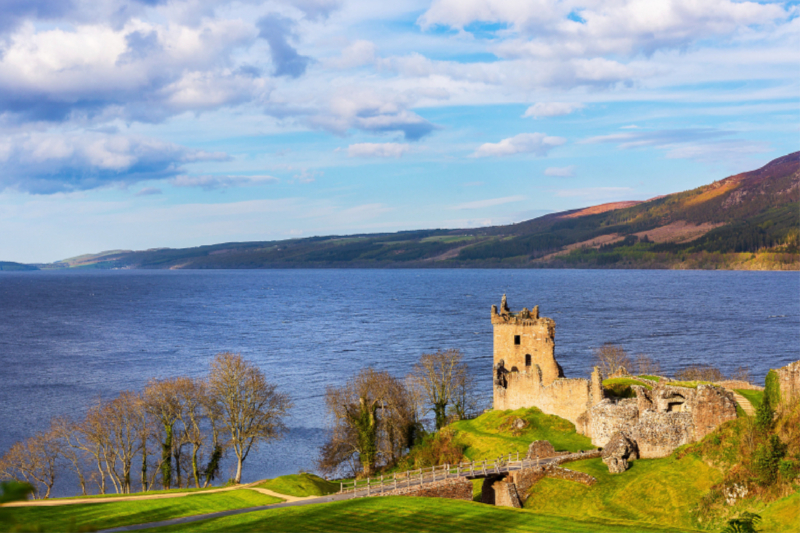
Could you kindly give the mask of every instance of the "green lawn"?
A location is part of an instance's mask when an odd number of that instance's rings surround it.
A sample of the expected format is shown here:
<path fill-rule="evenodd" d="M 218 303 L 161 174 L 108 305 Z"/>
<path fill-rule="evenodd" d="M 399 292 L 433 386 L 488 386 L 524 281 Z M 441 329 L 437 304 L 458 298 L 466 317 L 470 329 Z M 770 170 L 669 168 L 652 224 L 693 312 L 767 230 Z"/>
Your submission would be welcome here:
<path fill-rule="evenodd" d="M 564 480 L 547 478 L 534 485 L 524 507 L 544 513 L 580 518 L 613 519 L 622 519 L 691 528 L 696 526 L 691 517 L 691 510 L 705 493 L 716 483 L 722 480 L 721 473 L 694 456 L 687 456 L 679 460 L 672 458 L 633 461 L 631 469 L 621 474 L 610 474 L 607 467 L 599 458 L 569 463 L 567 467 L 573 470 L 585 472 L 598 479 L 598 483 L 590 487 Z"/>
<path fill-rule="evenodd" d="M 757 408 L 761 403 L 762 399 L 763 399 L 764 391 L 757 390 L 753 390 L 737 389 L 736 392 L 746 398 L 751 404 L 753 408 Z"/>
<path fill-rule="evenodd" d="M 297 497 L 314 496 L 321 496 L 334 493 L 339 491 L 340 487 L 339 483 L 330 482 L 313 474 L 303 473 L 294 475 L 287 475 L 265 481 L 255 486 L 274 491 L 278 493 Z"/>
<path fill-rule="evenodd" d="M 429 498 L 397 497 L 380 497 L 262 511 L 147 531 L 172 532 L 186 531 L 197 532 L 279 532 L 362 533 L 451 532 L 594 533 L 635 533 L 695 531 L 620 520 L 575 519 L 534 513 L 530 511 L 496 507 L 470 502 Z"/>
<path fill-rule="evenodd" d="M 0 531 L 13 531 L 15 527 L 23 526 L 23 531 L 71 531 L 99 529 L 150 522 L 226 510 L 267 505 L 282 502 L 279 498 L 270 497 L 251 490 L 242 489 L 210 494 L 202 494 L 163 499 L 85 504 L 77 504 L 49 507 L 21 507 L 0 509 Z"/>
<path fill-rule="evenodd" d="M 455 422 L 449 426 L 456 432 L 456 440 L 460 443 L 466 445 L 465 456 L 471 460 L 493 459 L 501 455 L 513 452 L 526 453 L 531 442 L 537 440 L 549 440 L 557 450 L 578 451 L 585 449 L 594 449 L 590 439 L 577 433 L 572 423 L 559 417 L 545 414 L 536 408 L 501 411 L 493 410 L 474 419 Z M 518 418 L 524 419 L 528 425 L 521 431 L 512 430 L 511 423 Z"/>
<path fill-rule="evenodd" d="M 765 509 L 759 513 L 763 520 L 760 525 L 762 531 L 776 533 L 797 533 L 800 529 L 800 492 L 772 503 Z"/>

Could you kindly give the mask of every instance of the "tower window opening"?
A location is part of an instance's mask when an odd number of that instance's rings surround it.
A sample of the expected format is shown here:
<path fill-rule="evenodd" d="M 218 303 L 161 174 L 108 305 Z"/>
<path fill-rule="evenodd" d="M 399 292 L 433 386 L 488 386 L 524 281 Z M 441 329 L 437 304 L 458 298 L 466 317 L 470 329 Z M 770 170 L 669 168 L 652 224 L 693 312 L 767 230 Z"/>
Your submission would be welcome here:
<path fill-rule="evenodd" d="M 521 336 L 519 335 L 515 335 L 514 338 L 514 344 L 516 345 L 520 345 L 521 343 Z"/>
<path fill-rule="evenodd" d="M 525 365 L 526 367 L 530 367 L 531 365 L 531 356 L 530 354 L 526 354 L 525 359 Z"/>

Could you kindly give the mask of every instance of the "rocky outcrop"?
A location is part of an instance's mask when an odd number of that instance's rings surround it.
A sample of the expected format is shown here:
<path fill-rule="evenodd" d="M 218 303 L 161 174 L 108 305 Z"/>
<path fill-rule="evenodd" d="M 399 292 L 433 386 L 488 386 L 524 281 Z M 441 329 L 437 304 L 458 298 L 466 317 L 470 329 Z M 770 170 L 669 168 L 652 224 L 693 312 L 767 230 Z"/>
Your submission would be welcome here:
<path fill-rule="evenodd" d="M 611 438 L 602 452 L 602 460 L 608 467 L 610 473 L 621 473 L 629 468 L 629 460 L 633 460 L 638 459 L 638 449 L 636 443 L 622 432 L 618 430 Z"/>

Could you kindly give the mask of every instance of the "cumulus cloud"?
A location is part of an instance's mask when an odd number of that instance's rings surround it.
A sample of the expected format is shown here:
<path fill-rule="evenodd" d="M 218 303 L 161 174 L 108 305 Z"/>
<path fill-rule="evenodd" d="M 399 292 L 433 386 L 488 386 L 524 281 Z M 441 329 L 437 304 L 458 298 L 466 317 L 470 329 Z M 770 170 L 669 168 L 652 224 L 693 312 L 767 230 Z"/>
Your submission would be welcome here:
<path fill-rule="evenodd" d="M 91 189 L 111 185 L 126 185 L 141 181 L 167 179 L 183 172 L 182 164 L 203 161 L 223 161 L 229 158 L 226 154 L 200 151 L 153 139 L 96 133 L 70 134 L 33 133 L 4 138 L 0 142 L 0 161 L 5 169 L 0 178 L 0 189 L 10 188 L 36 194 L 46 194 Z"/>
<path fill-rule="evenodd" d="M 405 153 L 409 151 L 410 147 L 408 144 L 394 143 L 359 143 L 348 146 L 348 156 L 353 157 L 376 158 L 374 157 L 385 158 L 399 158 Z"/>
<path fill-rule="evenodd" d="M 540 102 L 529 107 L 522 116 L 525 118 L 545 118 L 566 115 L 583 108 L 583 104 L 579 103 L 547 102 Z"/>
<path fill-rule="evenodd" d="M 504 139 L 497 143 L 486 143 L 480 146 L 470 157 L 496 157 L 507 156 L 530 153 L 538 157 L 546 156 L 552 148 L 559 146 L 565 143 L 567 140 L 561 137 L 551 136 L 541 133 L 525 133 Z"/>
<path fill-rule="evenodd" d="M 374 63 L 376 59 L 376 52 L 374 42 L 363 40 L 358 40 L 342 50 L 340 57 L 329 60 L 328 64 L 337 69 L 346 69 L 358 67 Z"/>
<path fill-rule="evenodd" d="M 173 25 L 155 25 L 139 21 L 119 29 L 99 25 L 79 26 L 69 30 L 57 28 L 11 35 L 0 60 L 0 113 L 4 112 L 20 121 L 36 120 L 59 121 L 87 119 L 108 120 L 115 118 L 154 122 L 185 111 L 202 111 L 252 100 L 269 93 L 269 84 L 244 70 L 233 68 L 231 55 L 236 47 L 253 42 L 256 36 L 255 29 L 241 21 L 207 20 L 195 28 Z"/>
<path fill-rule="evenodd" d="M 391 91 L 377 91 L 363 88 L 349 87 L 338 91 L 316 109 L 308 112 L 310 116 L 306 119 L 310 125 L 342 135 L 352 128 L 372 133 L 402 132 L 406 140 L 416 141 L 432 132 L 437 127 L 408 109 L 413 100 L 408 93 L 398 93 Z"/>
<path fill-rule="evenodd" d="M 573 165 L 563 167 L 550 167 L 545 169 L 544 173 L 546 176 L 557 177 L 570 177 L 574 176 L 575 166 Z"/>
<path fill-rule="evenodd" d="M 505 0 L 435 0 L 430 7 L 417 21 L 424 30 L 440 25 L 467 31 L 472 23 L 499 23 L 509 27 L 504 33 L 513 33 L 519 36 L 518 42 L 509 42 L 499 48 L 499 53 L 524 54 L 534 57 L 589 57 L 607 54 L 631 56 L 639 54 L 651 55 L 659 49 L 681 48 L 699 40 L 718 35 L 729 35 L 744 26 L 767 24 L 790 15 L 781 5 L 729 0 L 712 0 L 701 2 L 690 0 L 617 0 L 587 3 L 576 0 L 524 2 L 509 2 Z"/>
<path fill-rule="evenodd" d="M 259 36 L 269 43 L 272 60 L 275 66 L 275 76 L 288 76 L 296 78 L 304 74 L 311 59 L 298 53 L 296 49 L 289 43 L 289 39 L 295 37 L 294 29 L 297 24 L 292 20 L 274 13 L 261 18 L 258 22 Z"/>

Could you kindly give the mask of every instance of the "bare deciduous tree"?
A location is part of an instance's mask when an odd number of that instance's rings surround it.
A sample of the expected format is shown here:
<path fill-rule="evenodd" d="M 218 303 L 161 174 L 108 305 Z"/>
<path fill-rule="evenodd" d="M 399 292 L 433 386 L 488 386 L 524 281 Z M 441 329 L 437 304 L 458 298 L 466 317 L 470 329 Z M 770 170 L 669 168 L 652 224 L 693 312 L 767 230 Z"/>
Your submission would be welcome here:
<path fill-rule="evenodd" d="M 594 357 L 602 373 L 605 377 L 609 377 L 618 372 L 623 370 L 627 372 L 633 368 L 633 364 L 629 356 L 622 346 L 617 345 L 610 343 L 605 343 L 599 348 L 593 350 Z"/>
<path fill-rule="evenodd" d="M 35 490 L 35 497 L 49 498 L 58 473 L 57 463 L 59 455 L 57 439 L 53 432 L 40 432 L 22 442 L 16 442 L 0 460 L 0 468 L 4 478 L 23 480 L 34 486 Z"/>
<path fill-rule="evenodd" d="M 84 469 L 85 444 L 81 442 L 80 425 L 73 420 L 67 417 L 57 417 L 51 420 L 51 430 L 57 442 L 57 448 L 61 456 L 65 459 L 75 472 L 78 478 L 82 495 L 87 495 L 86 479 Z"/>
<path fill-rule="evenodd" d="M 467 365 L 463 360 L 463 355 L 460 350 L 451 349 L 430 354 L 423 354 L 415 365 L 407 381 L 416 392 L 415 396 L 422 397 L 434 413 L 436 429 L 440 429 L 448 423 L 448 414 L 452 414 L 457 418 L 464 418 L 469 410 L 474 407 L 473 388 L 473 382 Z"/>
<path fill-rule="evenodd" d="M 222 423 L 230 437 L 230 445 L 237 459 L 237 468 L 234 480 L 235 484 L 241 482 L 243 463 L 254 446 L 280 438 L 286 430 L 283 419 L 292 405 L 289 396 L 277 391 L 277 386 L 268 382 L 260 369 L 245 360 L 241 355 L 226 352 L 219 354 L 212 360 L 210 374 L 208 379 L 210 395 L 222 414 Z"/>
<path fill-rule="evenodd" d="M 711 365 L 699 364 L 689 366 L 682 369 L 676 373 L 675 377 L 680 380 L 685 381 L 710 381 L 714 382 L 718 381 L 722 381 L 726 378 L 720 369 Z"/>
<path fill-rule="evenodd" d="M 659 363 L 645 354 L 639 353 L 636 357 L 635 366 L 637 375 L 654 375 L 656 376 L 661 375 L 662 370 Z"/>

